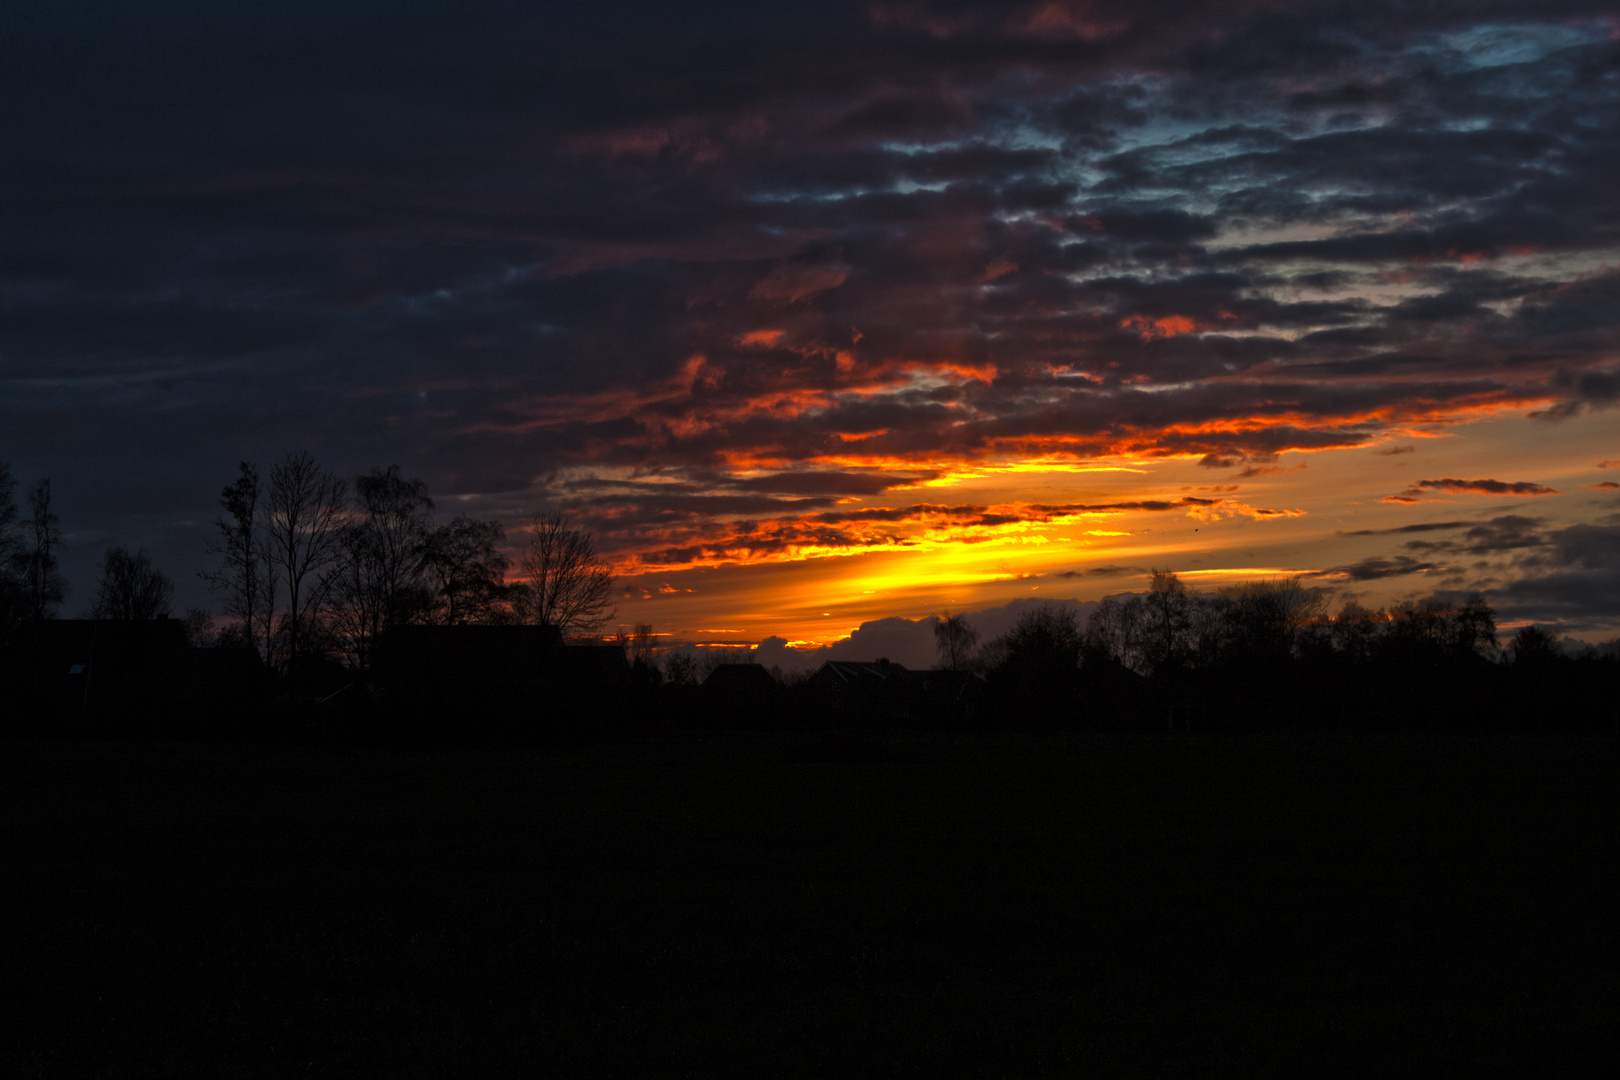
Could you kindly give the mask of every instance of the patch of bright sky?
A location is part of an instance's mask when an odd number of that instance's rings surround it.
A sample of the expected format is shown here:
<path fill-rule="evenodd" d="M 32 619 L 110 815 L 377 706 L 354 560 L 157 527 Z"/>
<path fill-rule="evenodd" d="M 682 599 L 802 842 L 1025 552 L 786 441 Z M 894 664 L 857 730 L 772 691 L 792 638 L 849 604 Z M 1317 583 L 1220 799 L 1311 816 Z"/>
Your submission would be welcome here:
<path fill-rule="evenodd" d="M 1438 35 L 1434 46 L 1420 47 L 1416 50 L 1444 61 L 1449 60 L 1466 69 L 1481 69 L 1534 63 L 1557 51 L 1600 42 L 1608 36 L 1608 28 L 1602 24 L 1527 23 L 1484 25 Z"/>
<path fill-rule="evenodd" d="M 912 142 L 886 141 L 878 144 L 878 149 L 911 157 L 926 154 L 941 153 L 963 149 L 970 144 L 968 140 L 947 140 L 936 142 Z"/>
<path fill-rule="evenodd" d="M 1250 219 L 1239 219 L 1224 224 L 1218 235 L 1204 243 L 1205 249 L 1213 252 L 1258 245 L 1310 242 L 1334 238 L 1345 233 L 1345 221 L 1296 221 L 1280 223 L 1260 222 Z"/>
<path fill-rule="evenodd" d="M 631 466 L 592 466 L 588 467 L 566 467 L 558 470 L 550 482 L 552 487 L 576 487 L 580 488 L 603 487 L 636 488 L 653 485 L 677 487 L 687 485 L 689 481 L 681 476 L 659 471 L 648 471 Z"/>
<path fill-rule="evenodd" d="M 1204 137 L 1233 127 L 1227 118 L 1223 118 L 1191 129 L 1184 135 L 1143 146 L 1138 152 L 1149 152 L 1157 166 L 1172 168 L 1200 165 L 1239 156 L 1267 152 L 1269 146 L 1257 146 L 1254 140 L 1239 132 L 1228 136 Z M 1269 128 L 1266 133 L 1281 134 L 1274 128 Z M 1253 129 L 1254 125 L 1245 125 L 1246 131 Z"/>
<path fill-rule="evenodd" d="M 1202 386 L 1202 382 L 1190 382 L 1184 381 L 1173 383 L 1139 383 L 1133 385 L 1129 388 L 1133 391 L 1148 393 L 1166 393 L 1196 389 Z M 1234 334 L 1221 336 L 1239 336 Z"/>
<path fill-rule="evenodd" d="M 1343 268 L 1325 264 L 1298 262 L 1273 268 L 1280 273 L 1287 271 L 1290 275 L 1275 286 L 1257 285 L 1249 291 L 1252 298 L 1288 303 L 1305 301 L 1326 303 L 1359 301 L 1371 304 L 1393 304 L 1444 291 L 1430 281 L 1419 278 L 1408 280 L 1382 277 L 1378 274 L 1353 271 L 1342 286 L 1319 289 L 1296 285 L 1294 278 L 1318 272 L 1329 272 Z"/>
<path fill-rule="evenodd" d="M 920 191 L 937 192 L 945 190 L 948 186 L 948 182 L 944 181 L 926 182 L 917 182 L 907 178 L 901 178 L 895 182 L 890 190 L 900 194 L 908 195 Z"/>
<path fill-rule="evenodd" d="M 1138 104 L 1148 112 L 1150 118 L 1146 123 L 1131 129 L 1122 129 L 1114 132 L 1118 141 L 1111 153 L 1129 153 L 1133 151 L 1177 142 L 1206 130 L 1212 125 L 1208 121 L 1173 117 L 1167 108 L 1155 108 L 1150 104 Z M 1173 82 L 1165 78 L 1142 75 L 1109 81 L 1112 89 L 1121 90 L 1128 87 L 1137 91 L 1137 96 L 1153 101 L 1169 102 Z"/>
<path fill-rule="evenodd" d="M 1274 272 L 1285 276 L 1274 285 L 1258 285 L 1249 291 L 1253 297 L 1288 303 L 1305 299 L 1318 302 L 1366 301 L 1371 304 L 1390 305 L 1443 292 L 1453 283 L 1438 283 L 1419 275 L 1406 280 L 1352 267 L 1342 285 L 1319 288 L 1296 285 L 1297 279 L 1314 273 L 1346 269 L 1332 264 L 1301 260 L 1274 264 Z M 1529 285 L 1555 286 L 1589 274 L 1603 271 L 1620 261 L 1620 248 L 1578 253 L 1505 254 L 1485 265 L 1491 269 L 1472 271 L 1481 274 L 1494 271 L 1508 273 Z M 1504 315 L 1516 310 L 1522 300 L 1516 297 L 1485 304 Z"/>
<path fill-rule="evenodd" d="M 1057 151 L 1064 147 L 1066 140 L 1063 136 L 1054 133 L 1043 131 L 1032 125 L 1025 123 L 1011 127 L 1001 145 L 1013 150 L 1044 150 Z"/>
<path fill-rule="evenodd" d="M 1534 253 L 1516 258 L 1514 269 L 1518 275 L 1539 279 L 1547 285 L 1558 285 L 1572 278 L 1603 272 L 1610 272 L 1620 260 L 1620 248 L 1605 248 L 1579 252 L 1562 252 Z"/>
<path fill-rule="evenodd" d="M 851 188 L 819 191 L 791 190 L 772 191 L 768 190 L 754 191 L 747 196 L 751 201 L 767 203 L 834 202 L 860 197 L 873 193 L 868 188 Z"/>
<path fill-rule="evenodd" d="M 858 187 L 817 191 L 791 190 L 776 191 L 766 190 L 753 192 L 748 196 L 751 201 L 765 203 L 829 203 L 865 197 L 870 195 L 895 193 L 907 195 L 920 191 L 936 192 L 945 190 L 948 186 L 948 181 L 931 181 L 921 182 L 902 177 L 889 186 L 880 188 Z"/>
<path fill-rule="evenodd" d="M 1194 118 L 1178 118 L 1161 113 L 1133 130 L 1118 132 L 1118 145 L 1107 153 L 1107 157 L 1148 155 L 1161 167 L 1189 166 L 1262 151 L 1250 135 L 1267 134 L 1290 137 L 1290 130 L 1300 131 L 1306 137 L 1380 127 L 1387 122 L 1387 117 L 1371 114 L 1349 117 L 1342 113 L 1313 122 L 1279 112 L 1268 122 L 1248 112 L 1240 119 L 1224 114 Z M 1225 137 L 1206 138 L 1211 134 L 1236 127 L 1243 129 Z"/>
<path fill-rule="evenodd" d="M 832 394 L 832 399 L 838 401 L 867 401 L 878 398 L 894 397 L 935 390 L 959 384 L 964 381 L 963 376 L 954 372 L 947 372 L 918 368 L 907 372 L 905 380 L 890 386 L 860 389 Z M 817 409 L 806 409 L 807 414 L 816 415 Z"/>

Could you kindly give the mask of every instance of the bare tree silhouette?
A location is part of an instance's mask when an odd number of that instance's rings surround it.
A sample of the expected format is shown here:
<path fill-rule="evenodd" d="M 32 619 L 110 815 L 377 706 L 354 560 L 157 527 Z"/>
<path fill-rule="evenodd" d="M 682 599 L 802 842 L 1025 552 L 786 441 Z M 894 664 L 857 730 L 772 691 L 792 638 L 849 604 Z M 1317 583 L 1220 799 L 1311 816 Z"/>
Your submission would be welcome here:
<path fill-rule="evenodd" d="M 743 664 L 757 665 L 758 660 L 752 649 L 746 646 L 709 648 L 696 658 L 694 671 L 695 681 L 701 684 L 717 669 L 725 665 Z"/>
<path fill-rule="evenodd" d="M 1531 669 L 1541 668 L 1551 664 L 1561 655 L 1558 645 L 1558 635 L 1534 624 L 1519 628 L 1510 645 L 1510 652 L 1515 666 Z"/>
<path fill-rule="evenodd" d="M 26 546 L 19 512 L 15 500 L 15 483 L 9 461 L 0 461 L 0 642 L 5 638 L 23 617 L 25 606 L 24 570 Z"/>
<path fill-rule="evenodd" d="M 221 635 L 216 627 L 211 613 L 202 609 L 188 608 L 183 619 L 187 644 L 193 647 L 209 648 L 222 644 Z"/>
<path fill-rule="evenodd" d="M 43 620 L 54 617 L 68 590 L 66 581 L 59 572 L 57 550 L 62 545 L 59 518 L 51 509 L 52 494 L 51 481 L 48 477 L 37 482 L 28 494 L 30 516 L 24 523 L 25 550 L 23 554 L 26 617 Z"/>
<path fill-rule="evenodd" d="M 154 566 L 150 557 L 142 549 L 132 553 L 125 547 L 119 546 L 105 550 L 101 577 L 90 613 L 92 618 L 101 619 L 148 620 L 169 616 L 174 584 Z"/>
<path fill-rule="evenodd" d="M 498 521 L 479 521 L 463 515 L 434 530 L 426 539 L 423 570 L 433 590 L 431 614 L 433 621 L 449 625 L 466 622 L 488 621 L 495 614 L 506 591 L 504 581 L 509 561 L 497 550 L 505 533 Z"/>
<path fill-rule="evenodd" d="M 974 647 L 978 643 L 980 635 L 966 620 L 965 615 L 947 612 L 936 621 L 934 629 L 936 645 L 941 664 L 945 670 L 958 671 L 968 670 L 971 666 Z"/>
<path fill-rule="evenodd" d="M 339 555 L 346 510 L 346 484 L 341 478 L 321 467 L 307 451 L 290 452 L 271 471 L 265 522 L 266 541 L 271 561 L 287 586 L 288 602 L 283 624 L 286 628 L 288 673 L 294 672 L 302 638 L 307 636 L 305 624 L 317 615 L 324 599 L 327 572 Z"/>
<path fill-rule="evenodd" d="M 654 649 L 656 642 L 656 636 L 653 625 L 649 623 L 636 623 L 632 630 L 628 631 L 621 627 L 615 633 L 614 640 L 625 653 L 626 660 L 633 669 L 654 670 Z"/>
<path fill-rule="evenodd" d="M 699 664 L 697 656 L 689 651 L 672 651 L 667 653 L 663 659 L 663 669 L 666 682 L 673 686 L 688 687 L 696 685 L 699 680 Z"/>
<path fill-rule="evenodd" d="M 522 606 L 527 622 L 557 625 L 564 636 L 581 636 L 597 633 L 613 614 L 611 573 L 599 563 L 590 533 L 570 528 L 562 513 L 550 510 L 535 518 L 530 541 L 519 566 L 525 579 Z"/>
<path fill-rule="evenodd" d="M 410 620 L 426 608 L 428 587 L 423 575 L 427 541 L 432 529 L 433 505 L 423 480 L 402 478 L 397 464 L 355 478 L 356 513 L 341 533 L 341 550 L 330 581 L 333 600 L 331 615 L 358 668 L 368 669 L 373 642 L 390 627 Z"/>
<path fill-rule="evenodd" d="M 238 478 L 222 490 L 220 500 L 221 514 L 215 518 L 215 534 L 208 543 L 208 552 L 220 558 L 218 568 L 199 574 L 220 598 L 226 615 L 239 621 L 242 642 L 257 649 L 263 641 L 262 655 L 268 659 L 277 581 L 276 568 L 263 537 L 260 473 L 255 465 L 240 461 Z"/>
<path fill-rule="evenodd" d="M 1153 671 L 1169 670 L 1186 658 L 1193 622 L 1193 602 L 1184 583 L 1171 571 L 1154 568 L 1149 592 L 1145 599 L 1147 617 L 1144 637 Z"/>
<path fill-rule="evenodd" d="M 1352 600 L 1346 600 L 1331 626 L 1331 640 L 1334 648 L 1342 655 L 1353 662 L 1365 663 L 1373 658 L 1381 634 L 1388 621 L 1387 614 L 1381 610 L 1371 610 Z"/>
<path fill-rule="evenodd" d="M 1495 615 L 1481 594 L 1475 593 L 1466 598 L 1453 615 L 1455 645 L 1460 652 L 1480 655 L 1489 659 L 1495 659 L 1501 656 L 1501 649 L 1496 628 Z"/>
<path fill-rule="evenodd" d="M 1324 591 L 1307 587 L 1302 576 L 1251 582 L 1221 590 L 1223 601 L 1217 632 L 1221 640 L 1218 647 L 1252 658 L 1286 659 L 1296 656 L 1302 644 L 1302 636 L 1325 619 L 1328 599 Z"/>

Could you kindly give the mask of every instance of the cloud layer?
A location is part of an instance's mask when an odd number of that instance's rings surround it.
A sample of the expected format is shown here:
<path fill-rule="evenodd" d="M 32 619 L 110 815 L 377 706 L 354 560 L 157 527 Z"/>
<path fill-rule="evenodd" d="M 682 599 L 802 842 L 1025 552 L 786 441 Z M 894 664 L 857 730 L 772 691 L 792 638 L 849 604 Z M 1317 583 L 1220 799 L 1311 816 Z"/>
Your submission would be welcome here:
<path fill-rule="evenodd" d="M 0 221 L 0 412 L 22 468 L 76 472 L 102 514 L 197 506 L 239 459 L 307 444 L 347 468 L 393 460 L 513 521 L 542 502 L 570 509 L 629 571 L 972 540 L 1062 515 L 1197 508 L 1197 497 L 1051 506 L 1019 499 L 962 506 L 925 497 L 928 483 L 998 462 L 1188 457 L 1257 478 L 1284 452 L 1352 448 L 1513 410 L 1556 421 L 1620 401 L 1620 41 L 1603 4 L 1076 3 L 1008 5 L 914 3 L 815 7 L 469 4 L 438 10 L 367 4 L 135 12 L 115 3 L 0 14 Z M 1539 481 L 1418 479 L 1396 501 L 1446 494 L 1555 495 Z M 1208 500 L 1207 514 L 1289 515 L 1227 495 Z"/>

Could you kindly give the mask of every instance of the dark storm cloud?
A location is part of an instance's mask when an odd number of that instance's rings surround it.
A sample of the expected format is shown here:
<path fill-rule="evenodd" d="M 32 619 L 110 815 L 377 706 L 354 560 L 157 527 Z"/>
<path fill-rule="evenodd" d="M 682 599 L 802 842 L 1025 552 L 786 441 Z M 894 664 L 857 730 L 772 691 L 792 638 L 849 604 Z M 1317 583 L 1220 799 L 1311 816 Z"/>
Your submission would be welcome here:
<path fill-rule="evenodd" d="M 1504 620 L 1529 620 L 1556 625 L 1571 631 L 1606 633 L 1612 630 L 1615 612 L 1620 610 L 1620 526 L 1612 517 L 1593 523 L 1550 529 L 1544 519 L 1505 514 L 1483 522 L 1435 522 L 1383 530 L 1359 530 L 1342 536 L 1398 535 L 1404 533 L 1452 534 L 1439 540 L 1409 540 L 1402 545 L 1410 554 L 1373 555 L 1350 564 L 1316 572 L 1319 577 L 1346 577 L 1354 581 L 1374 581 L 1423 574 L 1450 574 L 1447 580 L 1462 585 L 1461 565 L 1445 562 L 1446 557 L 1470 556 L 1469 568 L 1485 582 L 1484 592 Z"/>
<path fill-rule="evenodd" d="M 1416 523 L 1389 529 L 1375 529 L 1348 531 L 1338 534 L 1345 536 L 1359 536 L 1388 535 L 1462 529 L 1470 528 L 1471 522 L 1455 521 L 1445 522 Z"/>
<path fill-rule="evenodd" d="M 1572 415 L 1584 408 L 1601 408 L 1610 407 L 1620 400 L 1620 370 L 1591 370 L 1579 373 L 1560 372 L 1554 383 L 1569 393 L 1568 399 L 1555 405 L 1541 414 L 1556 418 Z"/>
<path fill-rule="evenodd" d="M 1075 514 L 1133 512 L 1163 512 L 1171 510 L 1213 506 L 1222 503 L 1222 499 L 1210 499 L 1190 496 L 1174 500 L 1144 500 L 1097 504 L 1034 505 L 1030 508 L 1035 512 L 1051 516 Z"/>
<path fill-rule="evenodd" d="M 1403 546 L 1409 550 L 1421 552 L 1490 555 L 1545 547 L 1550 542 L 1547 535 L 1541 531 L 1544 521 L 1519 515 L 1504 515 L 1470 528 L 1459 538 L 1433 541 L 1419 540 L 1406 542 Z"/>
<path fill-rule="evenodd" d="M 1529 481 L 1507 482 L 1486 478 L 1476 479 L 1440 478 L 1419 480 L 1399 494 L 1384 497 L 1381 501 L 1386 503 L 1413 504 L 1423 502 L 1433 493 L 1537 497 L 1563 494 L 1545 485 Z"/>
<path fill-rule="evenodd" d="M 1525 406 L 1553 419 L 1620 400 L 1620 272 L 1600 269 L 1620 246 L 1620 78 L 1612 13 L 1602 4 L 1042 3 L 1016 5 L 922 4 L 765 9 L 752 5 L 297 4 L 257 7 L 10 4 L 0 24 L 0 415 L 21 471 L 58 471 L 108 507 L 137 486 L 177 514 L 205 506 L 236 460 L 309 444 L 343 471 L 397 459 L 444 495 L 476 494 L 503 511 L 548 496 L 629 537 L 646 520 L 790 519 L 809 534 L 828 499 L 871 495 L 984 455 L 1191 455 L 1258 468 L 1280 452 L 1371 445 L 1394 427 Z M 636 490 L 570 487 L 583 472 L 662 477 Z"/>
<path fill-rule="evenodd" d="M 1474 569 L 1516 573 L 1545 567 L 1554 541 L 1543 520 L 1520 515 L 1502 515 L 1483 522 L 1451 521 L 1421 523 L 1395 528 L 1346 532 L 1338 535 L 1359 537 L 1437 534 L 1440 538 L 1408 540 L 1401 545 L 1406 553 L 1369 556 L 1355 563 L 1319 572 L 1324 576 L 1346 576 L 1353 580 L 1364 581 L 1457 569 L 1440 561 L 1447 556 L 1472 556 Z"/>
<path fill-rule="evenodd" d="M 1510 513 L 1481 522 L 1451 521 L 1416 523 L 1401 527 L 1343 532 L 1341 536 L 1364 537 L 1368 536 L 1437 535 L 1438 539 L 1412 539 L 1400 545 L 1410 554 L 1372 555 L 1357 562 L 1318 572 L 1320 576 L 1344 576 L 1356 581 L 1369 581 L 1421 573 L 1454 571 L 1458 568 L 1441 561 L 1445 556 L 1474 556 L 1474 569 L 1535 568 L 1545 565 L 1555 539 L 1545 529 L 1545 520 Z M 1510 562 L 1493 564 L 1486 560 L 1505 556 Z"/>
<path fill-rule="evenodd" d="M 1428 491 L 1479 494 L 1499 496 L 1529 496 L 1534 497 L 1561 494 L 1542 484 L 1527 481 L 1507 482 L 1490 479 L 1471 479 L 1441 478 L 1420 480 L 1407 490 L 1406 495 L 1416 495 Z"/>
<path fill-rule="evenodd" d="M 1612 521 L 1578 525 L 1555 531 L 1550 536 L 1551 550 L 1537 572 L 1523 576 L 1492 596 L 1506 617 L 1556 622 L 1572 630 L 1612 626 L 1615 612 L 1620 610 L 1620 525 Z"/>
<path fill-rule="evenodd" d="M 1116 565 L 1106 565 L 1087 568 L 1083 570 L 1076 570 L 1064 571 L 1056 576 L 1067 579 L 1081 577 L 1106 577 L 1145 576 L 1151 572 L 1147 568 Z"/>
<path fill-rule="evenodd" d="M 1355 563 L 1319 572 L 1315 576 L 1345 576 L 1354 581 L 1370 581 L 1447 569 L 1443 565 L 1431 562 L 1421 561 L 1408 556 L 1368 557 Z"/>

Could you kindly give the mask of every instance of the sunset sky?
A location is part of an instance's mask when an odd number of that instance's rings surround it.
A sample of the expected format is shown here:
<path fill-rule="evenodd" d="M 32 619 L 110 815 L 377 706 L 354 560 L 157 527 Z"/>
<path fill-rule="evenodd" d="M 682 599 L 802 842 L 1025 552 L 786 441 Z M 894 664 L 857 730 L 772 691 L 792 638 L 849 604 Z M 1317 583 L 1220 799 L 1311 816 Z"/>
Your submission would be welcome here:
<path fill-rule="evenodd" d="M 210 604 L 197 575 L 216 497 L 237 466 L 306 448 L 344 474 L 394 462 L 429 481 L 440 511 L 502 518 L 515 549 L 526 517 L 551 506 L 592 531 L 619 578 L 619 622 L 651 621 L 671 641 L 833 643 L 869 619 L 989 608 L 1022 598 L 1087 599 L 1143 588 L 1149 567 L 1173 568 L 1199 590 L 1287 572 L 1371 606 L 1436 592 L 1483 591 L 1509 627 L 1532 619 L 1593 642 L 1620 633 L 1620 29 L 1612 3 L 1124 3 L 942 4 L 50 3 L 16 0 L 0 11 L 0 452 L 24 484 L 50 474 L 68 538 L 69 614 L 87 604 L 103 548 L 143 545 L 178 583 L 180 606 Z"/>

